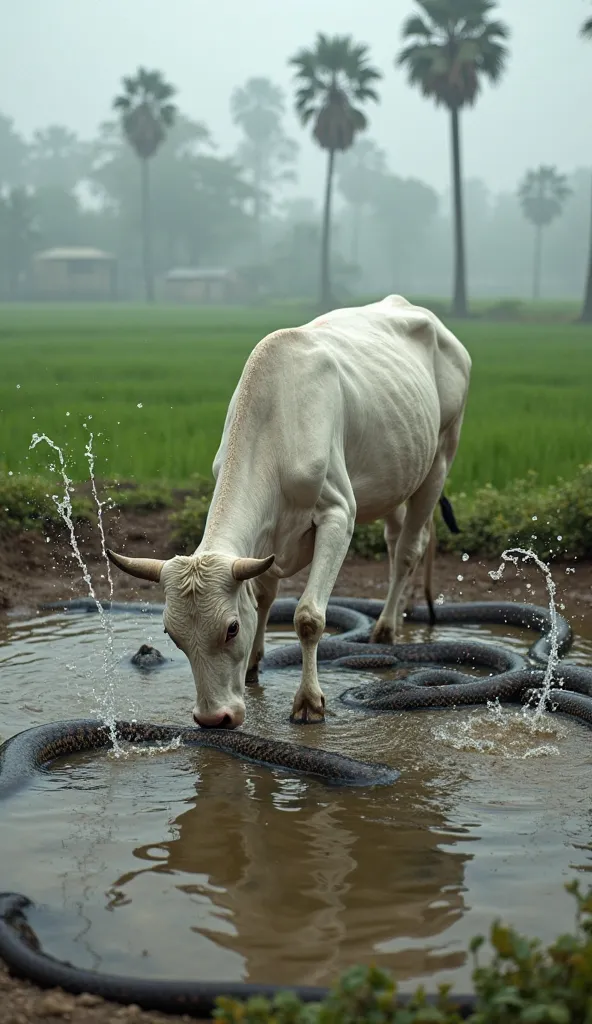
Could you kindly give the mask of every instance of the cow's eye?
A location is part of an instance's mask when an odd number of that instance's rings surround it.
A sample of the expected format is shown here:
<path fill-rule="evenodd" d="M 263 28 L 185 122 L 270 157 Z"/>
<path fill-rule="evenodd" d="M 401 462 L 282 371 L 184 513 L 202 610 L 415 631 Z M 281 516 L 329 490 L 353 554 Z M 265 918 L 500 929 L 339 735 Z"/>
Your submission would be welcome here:
<path fill-rule="evenodd" d="M 239 623 L 237 620 L 233 620 L 229 625 L 227 630 L 226 639 L 227 642 L 233 639 L 238 635 L 239 629 Z"/>

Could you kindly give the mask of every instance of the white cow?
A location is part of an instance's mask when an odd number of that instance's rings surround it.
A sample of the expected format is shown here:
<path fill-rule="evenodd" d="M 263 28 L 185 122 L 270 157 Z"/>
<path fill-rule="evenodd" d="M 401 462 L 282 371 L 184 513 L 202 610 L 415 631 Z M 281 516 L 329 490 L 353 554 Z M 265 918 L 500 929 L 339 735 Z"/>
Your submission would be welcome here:
<path fill-rule="evenodd" d="M 244 688 L 255 677 L 263 652 L 266 621 L 280 581 L 311 565 L 308 580 L 293 619 L 302 650 L 302 674 L 290 718 L 295 722 L 318 722 L 324 718 L 325 700 L 317 676 L 317 646 L 324 630 L 327 604 L 350 543 L 354 525 L 384 518 L 391 570 L 387 600 L 373 634 L 376 641 L 390 642 L 394 639 L 406 584 L 425 552 L 435 509 L 458 446 L 472 363 L 465 348 L 434 314 L 395 295 L 364 307 L 337 309 L 300 327 L 276 331 L 259 342 L 250 354 L 229 406 L 221 442 L 213 467 L 216 483 L 203 537 L 194 554 L 165 560 L 130 558 L 109 552 L 111 560 L 130 575 L 163 583 L 166 598 L 164 629 L 190 660 L 196 686 L 195 722 L 206 727 L 238 727 L 245 719 Z"/>

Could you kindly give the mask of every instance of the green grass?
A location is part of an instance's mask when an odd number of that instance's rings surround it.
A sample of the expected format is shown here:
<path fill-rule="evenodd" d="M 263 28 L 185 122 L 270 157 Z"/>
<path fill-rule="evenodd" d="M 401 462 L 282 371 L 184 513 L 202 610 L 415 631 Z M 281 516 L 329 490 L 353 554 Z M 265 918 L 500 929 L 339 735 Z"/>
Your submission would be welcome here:
<path fill-rule="evenodd" d="M 32 432 L 46 433 L 66 449 L 76 480 L 88 475 L 83 453 L 87 435 L 83 422 L 95 432 L 96 472 L 101 477 L 184 484 L 196 473 L 208 475 L 220 437 L 227 404 L 250 350 L 263 335 L 276 328 L 304 322 L 312 311 L 285 305 L 263 310 L 68 306 L 0 307 L 0 469 L 16 472 L 45 472 L 52 459 L 45 445 L 29 453 Z M 452 489 L 469 493 L 487 482 L 500 486 L 535 469 L 542 484 L 572 475 L 580 463 L 589 462 L 592 449 L 592 417 L 589 412 L 592 375 L 592 329 L 565 323 L 497 323 L 473 320 L 460 324 L 448 321 L 473 356 L 473 380 L 461 446 L 453 473 Z"/>

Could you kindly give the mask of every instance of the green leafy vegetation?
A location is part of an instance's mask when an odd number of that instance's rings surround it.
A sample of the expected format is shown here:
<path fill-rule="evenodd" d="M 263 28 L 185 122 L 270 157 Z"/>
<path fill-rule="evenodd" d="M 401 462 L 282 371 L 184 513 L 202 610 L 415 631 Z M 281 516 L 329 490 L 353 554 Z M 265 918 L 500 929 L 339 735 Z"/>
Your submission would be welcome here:
<path fill-rule="evenodd" d="M 133 509 L 141 512 L 156 511 L 171 507 L 174 501 L 171 488 L 164 483 L 145 484 L 137 486 L 128 484 L 118 484 L 107 486 L 106 490 L 112 506 L 119 508 Z"/>
<path fill-rule="evenodd" d="M 531 472 L 523 479 L 514 480 L 501 490 L 488 484 L 470 496 L 450 494 L 461 533 L 457 535 L 449 533 L 437 511 L 436 524 L 439 550 L 458 551 L 494 558 L 509 546 L 533 547 L 542 558 L 553 561 L 561 557 L 584 558 L 592 556 L 592 465 L 581 466 L 572 480 L 559 479 L 554 485 L 543 486 L 535 473 Z M 381 557 L 385 552 L 382 523 L 378 523 L 356 527 L 352 544 L 353 550 L 367 558 Z"/>
<path fill-rule="evenodd" d="M 487 964 L 479 958 L 486 939 L 478 935 L 470 944 L 469 952 L 473 959 L 473 983 L 476 1009 L 467 1017 L 470 1024 L 590 1024 L 592 1008 L 592 889 L 583 894 L 576 881 L 565 887 L 576 901 L 576 923 L 573 933 L 563 934 L 546 948 L 539 940 L 526 938 L 500 921 L 493 922 L 489 937 L 492 954 Z M 223 1024 L 460 1024 L 459 1006 L 449 986 L 441 986 L 435 1000 L 428 1002 L 424 988 L 420 988 L 406 1001 L 401 1000 L 396 982 L 390 974 L 375 967 L 356 966 L 341 976 L 327 998 L 320 1004 L 302 1004 L 294 994 L 285 991 L 273 1001 L 254 997 L 246 1003 L 227 998 L 219 998 L 214 1018 Z"/>
<path fill-rule="evenodd" d="M 14 476 L 0 471 L 0 536 L 19 530 L 32 529 L 46 529 L 61 525 L 63 521 L 52 498 L 53 489 L 46 478 L 35 476 Z M 93 521 L 94 517 L 93 507 L 90 501 L 71 494 L 73 521 Z M 59 490 L 58 497 L 63 496 Z"/>

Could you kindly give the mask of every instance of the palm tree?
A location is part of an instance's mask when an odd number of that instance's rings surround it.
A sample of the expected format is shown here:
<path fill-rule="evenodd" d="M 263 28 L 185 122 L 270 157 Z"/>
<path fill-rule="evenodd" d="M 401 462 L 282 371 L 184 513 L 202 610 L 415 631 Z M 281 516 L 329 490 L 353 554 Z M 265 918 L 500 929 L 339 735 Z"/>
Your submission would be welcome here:
<path fill-rule="evenodd" d="M 154 302 L 154 290 L 150 214 L 150 161 L 166 137 L 167 130 L 174 125 L 177 109 L 171 101 L 176 91 L 158 71 L 149 71 L 140 67 L 134 76 L 123 78 L 124 92 L 113 101 L 113 108 L 120 113 L 123 132 L 128 142 L 140 160 L 141 174 L 141 210 L 143 262 L 143 270 L 147 302 Z"/>
<path fill-rule="evenodd" d="M 262 219 L 268 207 L 268 191 L 272 186 L 295 180 L 294 165 L 298 150 L 297 144 L 284 133 L 282 119 L 285 112 L 284 94 L 282 89 L 265 77 L 252 77 L 244 85 L 234 90 L 230 103 L 233 122 L 243 130 L 244 137 L 237 154 L 239 161 L 249 169 L 254 192 L 254 217 L 258 247 L 261 251 L 262 237 Z"/>
<path fill-rule="evenodd" d="M 303 126 L 313 122 L 313 135 L 320 147 L 327 151 L 328 157 L 321 243 L 321 275 L 320 302 L 323 310 L 331 306 L 330 249 L 332 192 L 336 151 L 345 151 L 351 147 L 357 135 L 367 127 L 367 120 L 359 105 L 370 100 L 378 102 L 378 96 L 373 86 L 383 75 L 370 64 L 367 45 L 354 43 L 350 36 L 329 37 L 319 32 L 313 48 L 300 50 L 289 62 L 296 68 L 295 78 L 298 84 L 295 106 Z"/>
<path fill-rule="evenodd" d="M 459 116 L 462 108 L 476 103 L 484 78 L 495 84 L 502 76 L 508 53 L 504 42 L 509 36 L 509 30 L 503 22 L 489 19 L 489 15 L 496 5 L 492 0 L 415 0 L 423 11 L 408 18 L 403 27 L 402 37 L 409 42 L 396 57 L 396 64 L 405 67 L 411 84 L 420 88 L 423 95 L 446 107 L 451 115 L 451 130 L 453 174 L 455 258 L 453 312 L 457 316 L 465 316 L 467 311 L 465 251 Z"/>
<path fill-rule="evenodd" d="M 592 322 L 592 223 L 591 221 L 590 232 L 590 237 L 588 267 L 586 284 L 584 301 L 582 311 L 580 317 L 580 321 L 586 323 Z M 588 18 L 583 24 L 580 31 L 581 37 L 587 40 L 592 40 L 592 18 Z"/>
<path fill-rule="evenodd" d="M 543 229 L 561 214 L 565 201 L 571 193 L 566 177 L 558 173 L 555 167 L 541 165 L 538 169 L 528 171 L 518 190 L 518 196 L 524 215 L 535 227 L 535 237 L 533 275 L 533 301 L 540 299 L 542 248 Z"/>

